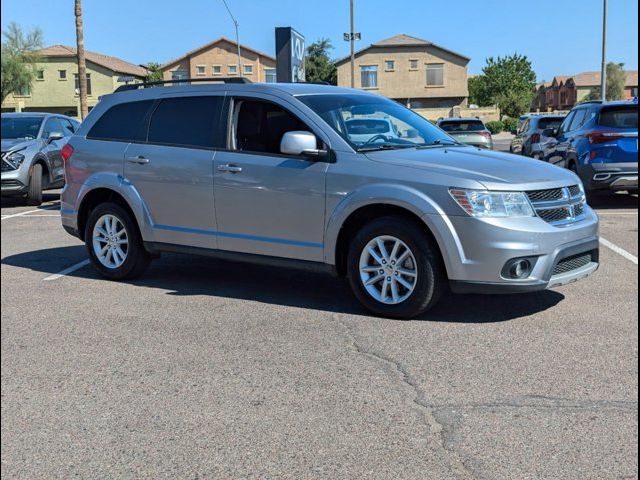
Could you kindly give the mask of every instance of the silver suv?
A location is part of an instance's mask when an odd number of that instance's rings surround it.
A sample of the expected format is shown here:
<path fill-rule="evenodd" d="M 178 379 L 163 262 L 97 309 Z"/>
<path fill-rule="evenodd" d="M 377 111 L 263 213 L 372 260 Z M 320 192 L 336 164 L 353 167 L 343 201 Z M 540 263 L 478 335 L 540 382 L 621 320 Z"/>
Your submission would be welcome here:
<path fill-rule="evenodd" d="M 581 182 L 572 172 L 525 158 L 462 145 L 420 116 L 391 100 L 361 91 L 309 84 L 249 84 L 236 79 L 223 84 L 183 85 L 154 88 L 133 87 L 102 98 L 64 149 L 67 183 L 62 194 L 62 224 L 67 231 L 85 241 L 93 265 L 106 278 L 120 280 L 138 276 L 160 252 L 184 252 L 288 266 L 326 270 L 347 278 L 356 297 L 373 313 L 394 318 L 411 318 L 432 307 L 449 286 L 454 292 L 495 293 L 529 292 L 558 286 L 586 277 L 598 268 L 598 218 L 586 204 Z M 393 125 L 393 132 L 378 133 L 373 121 L 370 133 L 346 127 L 354 120 L 384 119 Z"/>
<path fill-rule="evenodd" d="M 79 127 L 79 122 L 63 115 L 44 113 L 3 113 L 1 117 L 1 196 L 24 196 L 29 205 L 41 205 L 43 190 L 63 187 L 64 181 L 64 168 L 60 150 L 69 138 Z"/>

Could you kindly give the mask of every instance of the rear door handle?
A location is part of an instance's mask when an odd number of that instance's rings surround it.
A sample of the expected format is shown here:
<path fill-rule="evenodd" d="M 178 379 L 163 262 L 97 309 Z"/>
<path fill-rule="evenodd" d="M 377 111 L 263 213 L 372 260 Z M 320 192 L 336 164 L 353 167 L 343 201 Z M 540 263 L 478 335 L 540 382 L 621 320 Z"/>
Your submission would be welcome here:
<path fill-rule="evenodd" d="M 242 168 L 238 166 L 234 165 L 227 164 L 223 165 L 219 165 L 217 169 L 218 171 L 223 172 L 238 173 L 242 172 Z"/>
<path fill-rule="evenodd" d="M 140 164 L 146 164 L 151 163 L 149 159 L 143 156 L 139 155 L 139 156 L 128 157 L 127 160 L 129 163 Z"/>

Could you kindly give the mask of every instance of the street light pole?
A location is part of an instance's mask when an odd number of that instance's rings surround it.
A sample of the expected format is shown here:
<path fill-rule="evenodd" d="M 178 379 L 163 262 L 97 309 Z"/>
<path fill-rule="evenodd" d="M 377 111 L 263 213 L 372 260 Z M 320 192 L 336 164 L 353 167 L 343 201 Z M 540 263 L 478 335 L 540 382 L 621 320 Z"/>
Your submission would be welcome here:
<path fill-rule="evenodd" d="M 238 72 L 240 76 L 243 76 L 241 61 L 241 49 L 239 39 L 239 24 L 233 15 L 228 5 L 226 0 L 222 0 L 234 24 L 235 28 L 236 41 L 237 45 L 238 67 Z"/>
<path fill-rule="evenodd" d="M 601 80 L 601 97 L 602 101 L 606 101 L 606 89 L 607 85 L 606 70 L 606 55 L 607 33 L 607 15 L 608 7 L 607 9 L 608 0 L 603 0 L 603 27 L 602 50 Z"/>
<path fill-rule="evenodd" d="M 350 58 L 351 80 L 351 88 L 355 88 L 355 45 L 354 6 L 354 0 L 350 0 Z"/>

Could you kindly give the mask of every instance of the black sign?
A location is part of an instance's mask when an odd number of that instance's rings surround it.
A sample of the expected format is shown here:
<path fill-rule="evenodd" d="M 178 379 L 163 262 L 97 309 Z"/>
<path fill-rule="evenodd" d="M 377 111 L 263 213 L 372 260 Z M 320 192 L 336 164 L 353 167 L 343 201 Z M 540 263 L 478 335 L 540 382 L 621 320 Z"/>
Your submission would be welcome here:
<path fill-rule="evenodd" d="M 306 52 L 305 39 L 302 35 L 290 27 L 278 27 L 276 30 L 276 50 L 277 54 L 276 58 L 277 64 L 276 69 L 277 81 L 286 83 L 305 82 L 305 56 Z"/>

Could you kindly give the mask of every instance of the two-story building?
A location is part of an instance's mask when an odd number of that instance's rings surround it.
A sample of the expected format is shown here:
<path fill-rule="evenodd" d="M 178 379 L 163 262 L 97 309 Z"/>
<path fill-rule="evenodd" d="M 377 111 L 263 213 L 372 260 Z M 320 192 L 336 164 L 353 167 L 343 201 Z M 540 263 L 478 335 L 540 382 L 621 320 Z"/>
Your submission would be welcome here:
<path fill-rule="evenodd" d="M 467 68 L 470 58 L 425 40 L 402 34 L 372 44 L 355 54 L 355 87 L 376 92 L 414 108 L 443 108 L 466 107 L 468 99 L 468 73 Z M 351 83 L 351 74 L 350 57 L 346 57 L 336 61 L 338 85 L 350 87 Z"/>
<path fill-rule="evenodd" d="M 40 58 L 35 67 L 36 76 L 30 87 L 16 94 L 9 95 L 2 104 L 2 111 L 36 111 L 66 114 L 77 118 L 79 110 L 79 86 L 76 48 L 62 45 L 54 45 L 43 49 L 38 52 Z M 117 87 L 126 83 L 143 81 L 148 72 L 143 66 L 132 64 L 121 59 L 90 51 L 85 51 L 87 75 L 87 97 L 89 109 L 96 105 L 101 95 L 112 93 Z"/>
<path fill-rule="evenodd" d="M 240 67 L 238 60 L 238 44 L 232 40 L 222 37 L 188 52 L 182 56 L 165 63 L 161 68 L 165 80 L 178 80 L 202 77 L 233 77 L 242 75 L 254 82 L 276 82 L 276 58 L 244 45 L 240 45 Z"/>

